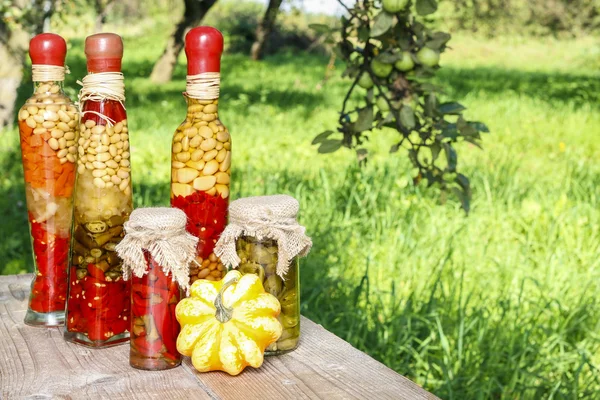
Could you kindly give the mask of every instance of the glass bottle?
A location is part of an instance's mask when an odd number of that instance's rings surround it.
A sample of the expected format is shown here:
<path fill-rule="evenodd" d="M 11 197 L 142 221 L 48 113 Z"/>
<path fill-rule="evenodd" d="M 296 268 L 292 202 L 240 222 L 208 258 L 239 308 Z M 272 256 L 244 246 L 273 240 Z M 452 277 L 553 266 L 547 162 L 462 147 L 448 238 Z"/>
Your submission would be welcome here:
<path fill-rule="evenodd" d="M 122 262 L 115 252 L 115 247 L 124 236 L 123 225 L 132 210 L 132 199 L 130 169 L 129 137 L 126 113 L 123 104 L 124 94 L 119 98 L 114 98 L 114 91 L 106 91 L 107 83 L 95 83 L 91 98 L 83 99 L 78 151 L 80 156 L 78 164 L 74 204 L 74 219 L 69 292 L 67 307 L 67 328 L 65 332 L 66 340 L 93 347 L 105 347 L 129 340 L 130 282 L 122 280 Z M 88 76 L 99 74 L 92 79 L 122 84 L 121 63 L 123 52 L 123 44 L 120 36 L 110 33 L 103 33 L 87 37 L 85 42 Z M 83 81 L 82 94 L 86 93 L 86 77 Z"/>
<path fill-rule="evenodd" d="M 278 318 L 283 328 L 281 337 L 267 348 L 265 354 L 270 355 L 280 354 L 294 350 L 298 346 L 300 332 L 299 269 L 299 261 L 297 256 L 290 263 L 288 271 L 282 279 L 276 272 L 278 257 L 278 243 L 274 240 L 265 238 L 261 239 L 251 236 L 240 236 L 236 242 L 237 255 L 240 259 L 239 270 L 242 274 L 252 273 L 258 275 L 262 281 L 265 291 L 278 298 L 281 305 L 281 312 Z"/>
<path fill-rule="evenodd" d="M 173 278 L 172 274 L 165 274 L 161 265 L 157 264 L 148 251 L 144 251 L 147 268 L 147 273 L 141 277 L 132 274 L 131 309 L 132 326 L 130 348 L 130 365 L 135 368 L 147 370 L 161 370 L 173 368 L 181 364 L 181 356 L 177 351 L 176 342 L 180 327 L 175 317 L 175 309 L 182 296 L 178 283 Z"/>
<path fill-rule="evenodd" d="M 223 49 L 223 37 L 219 31 L 211 27 L 198 27 L 189 31 L 185 39 L 185 48 L 188 61 L 188 86 L 185 95 L 187 102 L 187 115 L 185 120 L 177 129 L 174 135 L 172 145 L 171 193 L 171 206 L 183 210 L 188 218 L 187 231 L 193 235 L 199 237 L 196 262 L 190 269 L 190 279 L 191 283 L 198 279 L 219 280 L 224 276 L 226 269 L 214 253 L 214 247 L 227 222 L 227 212 L 229 203 L 231 164 L 231 138 L 227 129 L 218 118 L 218 91 L 196 91 L 189 77 L 205 76 L 220 72 L 220 59 Z"/>
<path fill-rule="evenodd" d="M 37 326 L 55 326 L 63 324 L 68 284 L 68 257 L 72 216 L 72 195 L 75 179 L 75 165 L 77 157 L 78 110 L 63 91 L 64 65 L 66 54 L 66 41 L 56 34 L 44 33 L 31 39 L 29 51 L 33 69 L 34 93 L 18 111 L 18 119 L 28 215 L 32 244 L 35 277 L 32 283 L 28 309 L 25 318 L 25 324 Z"/>

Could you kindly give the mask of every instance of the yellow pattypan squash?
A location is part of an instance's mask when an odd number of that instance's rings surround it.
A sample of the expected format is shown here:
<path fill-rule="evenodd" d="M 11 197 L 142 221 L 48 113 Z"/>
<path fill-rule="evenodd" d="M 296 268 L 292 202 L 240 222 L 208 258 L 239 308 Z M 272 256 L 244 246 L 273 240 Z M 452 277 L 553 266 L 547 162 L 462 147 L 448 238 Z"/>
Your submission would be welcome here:
<path fill-rule="evenodd" d="M 176 317 L 181 326 L 181 331 L 177 339 L 177 349 L 182 355 L 191 356 L 192 363 L 199 372 L 218 370 L 224 371 L 232 375 L 237 375 L 248 365 L 257 368 L 263 364 L 265 348 L 279 339 L 283 329 L 277 318 L 280 312 L 280 304 L 277 298 L 265 292 L 258 275 L 250 274 L 243 275 L 237 271 L 231 271 L 220 281 L 197 280 L 192 284 L 190 297 L 181 300 L 176 307 Z"/>

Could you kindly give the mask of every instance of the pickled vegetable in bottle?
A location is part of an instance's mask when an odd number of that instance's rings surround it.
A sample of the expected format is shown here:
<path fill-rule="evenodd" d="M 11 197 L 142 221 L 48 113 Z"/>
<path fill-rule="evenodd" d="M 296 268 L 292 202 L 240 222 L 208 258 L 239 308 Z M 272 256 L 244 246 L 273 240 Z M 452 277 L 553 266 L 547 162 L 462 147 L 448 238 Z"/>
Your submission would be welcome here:
<path fill-rule="evenodd" d="M 190 282 L 200 279 L 219 280 L 224 276 L 226 269 L 214 253 L 214 247 L 227 222 L 227 212 L 229 199 L 231 166 L 231 138 L 227 129 L 218 118 L 220 59 L 223 49 L 223 37 L 219 31 L 210 27 L 197 27 L 189 31 L 184 42 L 188 64 L 187 88 L 185 95 L 188 104 L 186 120 L 176 129 L 172 144 L 171 206 L 183 210 L 188 218 L 187 232 L 199 238 L 196 262 L 190 267 Z"/>
<path fill-rule="evenodd" d="M 28 215 L 32 240 L 35 278 L 32 283 L 29 305 L 25 318 L 25 324 L 37 326 L 55 326 L 64 324 L 64 313 L 68 287 L 68 257 L 72 216 L 72 196 L 75 179 L 75 170 L 79 116 L 77 108 L 63 92 L 64 68 L 66 53 L 66 41 L 56 34 L 45 33 L 36 36 L 31 40 L 29 52 L 32 63 L 32 75 L 34 83 L 34 93 L 18 111 L 18 119 Z"/>
<path fill-rule="evenodd" d="M 91 35 L 85 41 L 88 75 L 84 77 L 80 97 L 82 113 L 77 151 L 79 155 L 74 203 L 74 219 L 67 318 L 66 340 L 93 347 L 104 347 L 129 340 L 130 284 L 122 279 L 122 262 L 115 252 L 115 247 L 124 236 L 123 225 L 132 210 L 132 197 L 128 122 L 124 105 L 124 86 L 121 65 L 123 46 L 120 36 L 110 33 Z"/>

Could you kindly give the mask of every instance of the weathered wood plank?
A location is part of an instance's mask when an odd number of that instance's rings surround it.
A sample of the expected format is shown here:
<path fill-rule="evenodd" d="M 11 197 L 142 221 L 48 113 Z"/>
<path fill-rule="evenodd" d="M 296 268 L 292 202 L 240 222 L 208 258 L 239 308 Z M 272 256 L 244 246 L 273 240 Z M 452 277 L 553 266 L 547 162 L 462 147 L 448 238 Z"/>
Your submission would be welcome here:
<path fill-rule="evenodd" d="M 26 312 L 31 275 L 21 276 L 0 276 L 0 398 L 14 399 L 29 396 L 36 398 L 139 398 L 165 398 L 180 399 L 189 398 L 208 399 L 212 398 L 201 388 L 199 383 L 184 368 L 177 368 L 159 373 L 139 371 L 130 367 L 128 361 L 129 347 L 125 345 L 104 349 L 91 349 L 65 342 L 59 328 L 35 328 L 24 325 L 23 320 Z"/>
<path fill-rule="evenodd" d="M 59 328 L 44 329 L 29 327 L 23 324 L 27 304 L 31 275 L 0 276 L 0 398 L 47 397 L 71 398 L 200 399 L 408 399 L 437 399 L 409 380 L 396 373 L 306 318 L 302 319 L 302 339 L 298 349 L 286 355 L 268 358 L 259 370 L 249 369 L 235 378 L 219 372 L 204 374 L 197 373 L 187 358 L 181 368 L 158 372 L 139 371 L 128 366 L 128 345 L 123 345 L 101 350 L 91 349 L 65 342 Z"/>

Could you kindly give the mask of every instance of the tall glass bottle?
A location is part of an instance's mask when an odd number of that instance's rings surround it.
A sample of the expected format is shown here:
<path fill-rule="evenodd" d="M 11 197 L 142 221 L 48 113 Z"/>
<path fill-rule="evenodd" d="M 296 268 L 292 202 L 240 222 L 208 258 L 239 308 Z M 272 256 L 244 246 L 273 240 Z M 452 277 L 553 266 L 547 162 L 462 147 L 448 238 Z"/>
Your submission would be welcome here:
<path fill-rule="evenodd" d="M 218 118 L 220 60 L 223 49 L 223 36 L 219 31 L 211 27 L 198 27 L 189 31 L 185 39 L 185 49 L 188 62 L 187 68 L 188 72 L 185 97 L 187 101 L 187 115 L 185 120 L 177 129 L 174 135 L 172 145 L 171 205 L 183 210 L 188 217 L 187 231 L 200 239 L 197 248 L 197 263 L 190 267 L 190 282 L 200 279 L 220 280 L 226 271 L 223 265 L 214 254 L 214 247 L 227 222 L 231 166 L 231 139 L 227 129 Z"/>
<path fill-rule="evenodd" d="M 124 104 L 124 88 L 121 67 L 123 44 L 120 36 L 110 33 L 91 35 L 86 39 L 85 46 L 88 74 L 83 80 L 83 87 L 81 91 L 82 113 L 78 151 L 80 156 L 78 164 L 74 204 L 74 219 L 69 292 L 65 339 L 92 347 L 104 347 L 129 340 L 130 282 L 122 280 L 122 262 L 115 252 L 115 246 L 124 236 L 123 225 L 132 210 L 132 202 L 128 124 Z"/>
<path fill-rule="evenodd" d="M 64 324 L 64 312 L 68 285 L 67 270 L 72 214 L 72 195 L 75 178 L 75 164 L 77 157 L 76 141 L 78 133 L 78 112 L 72 101 L 63 93 L 64 67 L 66 52 L 66 41 L 58 35 L 46 33 L 38 35 L 31 40 L 29 52 L 32 63 L 32 74 L 34 82 L 34 93 L 19 110 L 18 119 L 29 223 L 33 249 L 35 278 L 32 283 L 29 305 L 25 318 L 25 324 L 40 326 L 55 326 Z"/>

